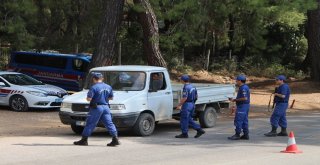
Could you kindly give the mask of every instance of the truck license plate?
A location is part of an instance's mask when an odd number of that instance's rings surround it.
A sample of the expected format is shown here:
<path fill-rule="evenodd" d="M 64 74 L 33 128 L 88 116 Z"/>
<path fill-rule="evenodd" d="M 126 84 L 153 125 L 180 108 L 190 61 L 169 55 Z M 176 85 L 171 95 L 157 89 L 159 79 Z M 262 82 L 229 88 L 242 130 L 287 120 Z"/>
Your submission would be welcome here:
<path fill-rule="evenodd" d="M 86 122 L 84 121 L 76 121 L 76 125 L 79 126 L 85 126 L 86 124 Z"/>

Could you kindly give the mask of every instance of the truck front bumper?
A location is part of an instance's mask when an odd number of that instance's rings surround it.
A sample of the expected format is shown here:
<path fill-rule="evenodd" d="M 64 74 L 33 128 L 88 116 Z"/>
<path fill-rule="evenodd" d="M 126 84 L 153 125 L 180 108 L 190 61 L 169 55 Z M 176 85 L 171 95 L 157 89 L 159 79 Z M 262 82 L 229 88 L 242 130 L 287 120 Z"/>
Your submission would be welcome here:
<path fill-rule="evenodd" d="M 117 128 L 126 128 L 133 127 L 135 123 L 139 116 L 139 113 L 122 113 L 120 114 L 112 114 L 112 119 Z M 70 125 L 76 125 L 77 121 L 86 121 L 87 115 L 85 114 L 77 114 L 70 112 L 60 111 L 59 114 L 60 119 L 63 124 Z M 104 127 L 104 124 L 100 121 L 97 126 L 100 127 Z"/>

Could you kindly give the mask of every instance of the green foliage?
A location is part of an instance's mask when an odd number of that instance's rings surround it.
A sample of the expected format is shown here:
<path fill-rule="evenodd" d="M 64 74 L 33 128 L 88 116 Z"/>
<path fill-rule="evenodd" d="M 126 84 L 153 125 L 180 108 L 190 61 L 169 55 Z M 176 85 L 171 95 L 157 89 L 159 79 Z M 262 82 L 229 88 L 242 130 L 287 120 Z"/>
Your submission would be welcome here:
<path fill-rule="evenodd" d="M 10 55 L 9 57 L 10 51 L 10 49 L 6 47 L 2 47 L 1 49 L 0 47 L 0 70 L 2 70 L 6 69 L 7 66 L 9 62 L 9 59 Z"/>
<path fill-rule="evenodd" d="M 160 49 L 170 68 L 181 70 L 203 69 L 207 60 L 206 55 L 210 55 L 209 71 L 217 72 L 221 71 L 231 73 L 244 72 L 249 75 L 273 76 L 280 73 L 301 77 L 305 74 L 301 72 L 301 65 L 305 58 L 307 51 L 307 40 L 304 36 L 305 32 L 306 12 L 317 7 L 316 1 L 304 0 L 297 0 L 291 1 L 283 0 L 190 0 L 149 0 L 158 18 L 160 37 Z M 0 6 L 0 17 L 3 21 L 0 25 L 0 43 L 10 43 L 13 49 L 25 50 L 32 49 L 43 50 L 47 49 L 58 50 L 65 53 L 80 52 L 94 52 L 98 29 L 100 25 L 100 19 L 106 12 L 103 8 L 105 0 L 40 0 L 36 1 L 30 0 L 3 0 Z M 134 5 L 132 0 L 126 1 L 124 17 L 118 36 L 118 40 L 122 47 L 122 64 L 146 64 L 147 59 L 143 55 L 143 35 L 141 27 L 137 20 L 137 12 L 144 10 L 141 6 Z M 229 52 L 233 56 L 229 61 Z"/>
<path fill-rule="evenodd" d="M 219 72 L 231 74 L 235 74 L 237 70 L 238 67 L 237 64 L 236 60 L 234 58 L 232 59 L 219 58 L 215 59 L 216 61 L 211 64 L 209 70 L 212 72 L 220 73 Z"/>
<path fill-rule="evenodd" d="M 32 47 L 34 43 L 35 38 L 33 34 L 28 31 L 28 24 L 34 23 L 33 19 L 36 9 L 31 0 L 23 0 L 25 1 L 17 0 L 2 0 L 0 6 L 0 17 L 1 21 L 0 28 L 0 43 L 10 43 L 14 49 L 24 49 Z"/>

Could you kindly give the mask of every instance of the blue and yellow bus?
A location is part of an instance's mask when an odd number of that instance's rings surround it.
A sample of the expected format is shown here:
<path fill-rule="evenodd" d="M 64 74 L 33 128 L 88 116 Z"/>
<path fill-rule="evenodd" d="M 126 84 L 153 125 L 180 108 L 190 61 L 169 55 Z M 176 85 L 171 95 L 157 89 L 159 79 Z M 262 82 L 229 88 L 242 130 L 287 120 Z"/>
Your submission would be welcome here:
<path fill-rule="evenodd" d="M 8 69 L 14 71 L 26 74 L 31 76 L 45 83 L 55 85 L 60 87 L 66 90 L 73 91 L 81 91 L 81 83 L 91 59 L 91 55 L 81 54 L 66 54 L 54 53 L 40 52 L 42 53 L 32 52 L 18 51 L 16 52 L 12 52 Z"/>

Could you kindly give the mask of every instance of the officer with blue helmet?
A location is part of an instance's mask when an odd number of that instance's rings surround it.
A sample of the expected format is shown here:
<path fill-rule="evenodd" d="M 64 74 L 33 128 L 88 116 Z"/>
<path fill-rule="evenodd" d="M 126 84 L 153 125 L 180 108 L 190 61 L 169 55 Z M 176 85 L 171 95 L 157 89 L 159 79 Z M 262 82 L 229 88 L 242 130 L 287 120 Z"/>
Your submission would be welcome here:
<path fill-rule="evenodd" d="M 87 99 L 90 103 L 90 110 L 87 117 L 86 124 L 86 125 L 82 133 L 82 139 L 78 141 L 74 142 L 74 145 L 88 145 L 88 141 L 87 140 L 93 131 L 100 120 L 101 120 L 112 136 L 112 141 L 106 145 L 109 146 L 115 146 L 120 144 L 118 139 L 117 130 L 115 126 L 112 121 L 112 118 L 111 113 L 109 107 L 109 100 L 113 100 L 113 94 L 112 87 L 108 85 L 103 82 L 103 76 L 101 73 L 97 72 L 93 72 L 92 74 L 93 80 L 92 78 L 93 82 L 94 83 L 90 89 L 87 94 Z"/>
<path fill-rule="evenodd" d="M 245 84 L 246 82 L 246 77 L 243 75 L 238 75 L 236 79 L 236 84 L 239 88 L 236 98 L 237 99 L 230 98 L 228 99 L 232 102 L 236 102 L 237 109 L 236 112 L 234 121 L 235 129 L 235 134 L 232 136 L 227 138 L 230 140 L 237 140 L 241 139 L 245 140 L 249 140 L 248 118 L 248 116 L 250 105 L 250 91 L 249 87 Z M 243 130 L 243 134 L 241 137 L 240 135 Z"/>
<path fill-rule="evenodd" d="M 274 94 L 275 98 L 275 107 L 272 115 L 270 119 L 270 121 L 272 129 L 269 133 L 263 134 L 268 137 L 281 136 L 288 136 L 286 128 L 287 128 L 287 122 L 286 115 L 286 111 L 288 107 L 288 103 L 290 95 L 290 89 L 288 85 L 288 84 L 285 83 L 286 78 L 284 75 L 280 75 L 276 77 L 276 84 L 279 85 Z M 280 124 L 281 130 L 281 132 L 277 134 L 277 129 Z"/>
<path fill-rule="evenodd" d="M 190 77 L 187 75 L 182 75 L 181 78 L 184 84 L 183 91 L 183 95 L 181 100 L 176 109 L 181 110 L 180 113 L 180 123 L 182 134 L 175 136 L 177 138 L 188 138 L 188 130 L 189 126 L 196 130 L 197 134 L 193 137 L 198 138 L 206 132 L 199 125 L 195 123 L 192 116 L 194 112 L 195 107 L 195 103 L 198 97 L 196 88 L 191 84 L 190 83 Z"/>

